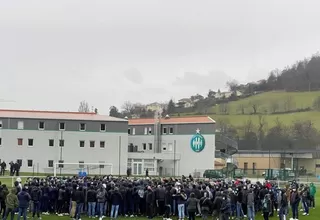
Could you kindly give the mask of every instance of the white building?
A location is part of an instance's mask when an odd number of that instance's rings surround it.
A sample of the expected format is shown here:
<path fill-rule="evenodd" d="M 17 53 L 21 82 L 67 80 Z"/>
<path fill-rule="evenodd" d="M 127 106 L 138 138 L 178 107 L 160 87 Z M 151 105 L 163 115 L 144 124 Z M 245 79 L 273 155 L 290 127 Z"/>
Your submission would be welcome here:
<path fill-rule="evenodd" d="M 128 137 L 127 130 L 129 121 L 112 117 L 100 115 L 93 113 L 65 112 L 35 111 L 9 110 L 0 110 L 0 159 L 6 162 L 9 170 L 9 162 L 18 160 L 21 164 L 21 172 L 48 173 L 52 173 L 55 162 L 76 163 L 76 165 L 66 165 L 61 169 L 63 173 L 77 173 L 80 168 L 88 168 L 87 172 L 98 174 L 109 174 L 111 167 L 104 166 L 95 167 L 82 164 L 91 163 L 108 163 L 112 164 L 113 174 L 126 174 L 127 167 L 122 165 L 127 162 Z"/>
<path fill-rule="evenodd" d="M 198 117 L 185 117 L 171 118 L 169 117 L 157 119 L 133 119 L 129 120 L 129 126 L 128 131 L 129 137 L 128 167 L 132 169 L 133 175 L 144 175 L 147 168 L 150 175 L 171 176 L 189 175 L 189 174 L 201 176 L 205 169 L 214 169 L 215 149 L 215 121 L 205 115 Z"/>

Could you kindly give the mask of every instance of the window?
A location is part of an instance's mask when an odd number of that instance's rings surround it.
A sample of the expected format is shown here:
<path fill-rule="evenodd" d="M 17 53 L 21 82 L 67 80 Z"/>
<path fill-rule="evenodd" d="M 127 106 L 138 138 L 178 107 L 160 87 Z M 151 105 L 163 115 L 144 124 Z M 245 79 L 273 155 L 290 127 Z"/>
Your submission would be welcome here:
<path fill-rule="evenodd" d="M 84 161 L 79 161 L 79 168 L 82 169 L 84 168 Z"/>
<path fill-rule="evenodd" d="M 85 141 L 80 141 L 79 144 L 79 146 L 83 148 L 84 146 L 85 148 Z"/>
<path fill-rule="evenodd" d="M 33 139 L 28 139 L 28 146 L 31 147 L 32 147 L 34 143 Z"/>
<path fill-rule="evenodd" d="M 128 128 L 128 134 L 131 135 L 131 130 L 132 129 Z"/>
<path fill-rule="evenodd" d="M 152 135 L 152 128 L 150 126 L 148 131 L 150 135 L 151 133 Z"/>
<path fill-rule="evenodd" d="M 2 121 L 0 121 L 0 129 L 1 129 L 3 125 L 2 126 Z"/>
<path fill-rule="evenodd" d="M 48 168 L 50 168 L 54 167 L 54 163 L 53 160 L 48 160 Z"/>
<path fill-rule="evenodd" d="M 244 173 L 246 173 L 248 169 L 248 163 L 246 162 L 244 162 Z"/>
<path fill-rule="evenodd" d="M 132 135 L 135 135 L 135 128 L 132 128 Z"/>
<path fill-rule="evenodd" d="M 100 148 L 105 148 L 105 141 L 100 141 Z"/>
<path fill-rule="evenodd" d="M 147 144 L 145 143 L 143 143 L 143 150 L 146 150 L 147 146 Z"/>
<path fill-rule="evenodd" d="M 163 129 L 163 134 L 167 134 L 167 128 L 165 126 Z"/>
<path fill-rule="evenodd" d="M 162 143 L 162 150 L 165 151 L 167 150 L 167 144 L 166 143 Z"/>
<path fill-rule="evenodd" d="M 65 123 L 64 122 L 60 122 L 59 125 L 59 130 L 65 130 Z"/>
<path fill-rule="evenodd" d="M 0 146 L 2 146 L 2 138 L 0 138 Z"/>
<path fill-rule="evenodd" d="M 18 144 L 18 146 L 22 146 L 23 144 L 23 139 L 22 138 L 18 138 L 17 140 Z"/>
<path fill-rule="evenodd" d="M 24 122 L 22 121 L 18 121 L 17 128 L 17 129 L 21 129 L 19 130 L 24 129 Z"/>
<path fill-rule="evenodd" d="M 52 147 L 54 146 L 54 140 L 53 139 L 49 139 L 49 146 Z"/>
<path fill-rule="evenodd" d="M 152 143 L 149 143 L 149 150 L 152 150 Z"/>
<path fill-rule="evenodd" d="M 100 163 L 99 167 L 100 169 L 104 169 L 104 163 L 106 162 L 102 161 L 99 161 L 99 165 Z"/>
<path fill-rule="evenodd" d="M 39 130 L 44 130 L 45 128 L 45 123 L 43 122 L 39 122 L 38 127 Z"/>
<path fill-rule="evenodd" d="M 100 127 L 100 131 L 106 131 L 106 124 L 101 124 Z"/>
<path fill-rule="evenodd" d="M 173 144 L 172 143 L 168 143 L 168 147 L 167 150 L 169 151 L 173 151 Z"/>
<path fill-rule="evenodd" d="M 144 134 L 147 135 L 148 133 L 148 128 L 146 126 L 144 129 Z"/>
<path fill-rule="evenodd" d="M 173 127 L 170 127 L 169 130 L 169 134 L 173 134 L 173 129 L 174 131 Z"/>
<path fill-rule="evenodd" d="M 95 141 L 90 141 L 90 148 L 94 148 L 95 146 Z"/>
<path fill-rule="evenodd" d="M 32 168 L 33 166 L 33 160 L 27 160 L 27 166 L 28 168 Z"/>
<path fill-rule="evenodd" d="M 80 127 L 79 130 L 81 131 L 85 131 L 86 129 L 86 124 L 84 123 L 80 123 Z"/>
<path fill-rule="evenodd" d="M 256 164 L 257 163 L 253 162 L 252 167 L 253 174 L 256 174 Z"/>
<path fill-rule="evenodd" d="M 58 168 L 59 167 L 60 168 L 64 168 L 64 160 L 59 160 Z"/>
<path fill-rule="evenodd" d="M 60 147 L 64 147 L 64 143 L 65 144 L 63 139 L 60 139 L 59 141 L 59 145 Z"/>

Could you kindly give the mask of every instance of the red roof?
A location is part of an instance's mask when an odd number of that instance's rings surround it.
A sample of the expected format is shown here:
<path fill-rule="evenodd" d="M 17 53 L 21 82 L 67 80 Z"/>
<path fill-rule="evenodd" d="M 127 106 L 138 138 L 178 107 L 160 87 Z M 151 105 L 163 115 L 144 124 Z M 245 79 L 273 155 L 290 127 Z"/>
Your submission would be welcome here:
<path fill-rule="evenodd" d="M 0 118 L 20 118 L 41 119 L 54 119 L 69 120 L 73 120 L 104 121 L 126 121 L 126 120 L 118 118 L 102 115 L 97 114 L 92 112 L 87 113 L 81 112 L 74 112 L 52 111 L 48 111 L 26 110 L 16 110 L 0 109 Z"/>
<path fill-rule="evenodd" d="M 179 117 L 165 118 L 161 118 L 160 121 L 161 124 L 182 124 L 203 123 L 215 123 L 215 121 L 209 117 L 207 116 L 192 116 L 188 117 Z M 155 123 L 155 119 L 153 118 L 140 118 L 136 119 L 129 119 L 129 125 L 136 125 L 153 124 Z"/>

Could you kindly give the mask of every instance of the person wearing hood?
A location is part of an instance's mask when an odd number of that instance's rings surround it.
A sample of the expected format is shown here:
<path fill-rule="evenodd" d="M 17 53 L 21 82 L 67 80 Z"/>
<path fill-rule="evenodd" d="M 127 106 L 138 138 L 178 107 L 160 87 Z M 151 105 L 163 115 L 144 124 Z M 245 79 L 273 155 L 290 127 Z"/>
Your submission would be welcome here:
<path fill-rule="evenodd" d="M 281 198 L 279 202 L 279 220 L 286 220 L 286 217 L 288 213 L 288 201 L 286 193 L 286 189 L 282 189 L 280 194 L 281 196 Z"/>
<path fill-rule="evenodd" d="M 210 212 L 212 209 L 212 205 L 213 207 L 212 201 L 207 197 L 202 197 L 200 200 L 201 213 L 202 218 L 203 220 L 207 220 Z M 217 199 L 217 196 L 216 197 Z"/>
<path fill-rule="evenodd" d="M 81 218 L 81 213 L 83 209 L 85 200 L 85 195 L 84 190 L 82 186 L 79 186 L 77 190 L 76 188 L 75 195 L 76 208 L 75 217 L 78 220 L 82 219 Z"/>
<path fill-rule="evenodd" d="M 230 218 L 231 210 L 231 206 L 230 199 L 226 196 L 228 195 L 223 194 L 222 197 L 222 202 L 220 210 L 220 218 L 218 219 L 223 220 L 229 220 Z"/>
<path fill-rule="evenodd" d="M 118 188 L 115 188 L 114 191 L 111 196 L 110 200 L 111 204 L 111 208 L 110 217 L 112 219 L 117 219 L 118 217 L 119 207 L 123 198 Z"/>
<path fill-rule="evenodd" d="M 290 195 L 290 202 L 292 213 L 292 218 L 294 219 L 298 219 L 298 209 L 300 200 L 299 193 L 298 193 L 296 188 L 294 186 L 293 188 Z"/>
<path fill-rule="evenodd" d="M 4 215 L 3 220 L 6 220 L 10 212 L 10 219 L 13 220 L 14 218 L 15 212 L 13 211 L 17 208 L 18 208 L 19 203 L 18 201 L 18 197 L 17 197 L 15 189 L 13 188 L 7 196 L 5 200 L 6 207 Z"/>
<path fill-rule="evenodd" d="M 255 197 L 254 193 L 252 189 L 250 189 L 247 195 L 247 208 L 248 220 L 254 220 L 255 218 L 255 205 L 254 207 L 255 201 Z"/>
<path fill-rule="evenodd" d="M 186 203 L 187 204 L 187 208 L 189 219 L 190 220 L 195 220 L 195 214 L 198 209 L 199 201 L 199 200 L 195 198 L 195 194 L 193 193 L 191 193 L 189 198 Z"/>
<path fill-rule="evenodd" d="M 146 210 L 148 219 L 153 219 L 154 215 L 154 206 L 155 196 L 153 191 L 151 187 L 152 186 L 148 186 L 147 188 L 146 197 Z"/>
<path fill-rule="evenodd" d="M 262 205 L 262 209 L 264 220 L 269 220 L 270 211 L 272 208 L 271 200 L 270 195 L 271 194 L 266 194 L 263 201 Z"/>
<path fill-rule="evenodd" d="M 25 186 L 20 193 L 19 191 L 18 198 L 19 204 L 18 209 L 19 207 L 18 218 L 16 219 L 20 220 L 21 216 L 23 217 L 23 220 L 27 220 L 27 209 L 28 209 L 31 198 L 30 194 L 27 192 L 27 188 Z"/>
<path fill-rule="evenodd" d="M 38 220 L 40 217 L 40 200 L 42 196 L 42 192 L 39 187 L 39 183 L 35 184 L 36 185 L 32 187 L 30 195 L 31 196 L 31 200 L 33 205 L 32 214 L 33 219 L 37 213 Z"/>
<path fill-rule="evenodd" d="M 94 190 L 94 186 L 92 185 L 91 185 L 87 193 L 88 210 L 88 214 L 89 218 L 93 218 L 95 216 L 96 200 L 96 190 Z"/>
<path fill-rule="evenodd" d="M 101 185 L 97 192 L 97 203 L 99 216 L 99 220 L 103 220 L 102 219 L 104 216 L 104 208 L 106 201 L 106 192 L 105 188 Z"/>
<path fill-rule="evenodd" d="M 311 182 L 310 187 L 310 206 L 313 208 L 315 208 L 315 200 L 316 192 L 316 188 L 313 182 L 312 184 Z"/>

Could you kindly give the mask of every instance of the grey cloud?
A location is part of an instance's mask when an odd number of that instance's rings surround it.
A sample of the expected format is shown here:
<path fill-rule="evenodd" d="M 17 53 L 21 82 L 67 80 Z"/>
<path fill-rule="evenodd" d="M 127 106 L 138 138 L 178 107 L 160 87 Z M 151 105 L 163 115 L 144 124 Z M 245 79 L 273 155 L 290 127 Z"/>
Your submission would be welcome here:
<path fill-rule="evenodd" d="M 140 84 L 144 83 L 143 82 L 143 77 L 141 73 L 138 69 L 134 68 L 126 70 L 123 74 L 126 78 L 128 80 L 133 83 Z"/>

